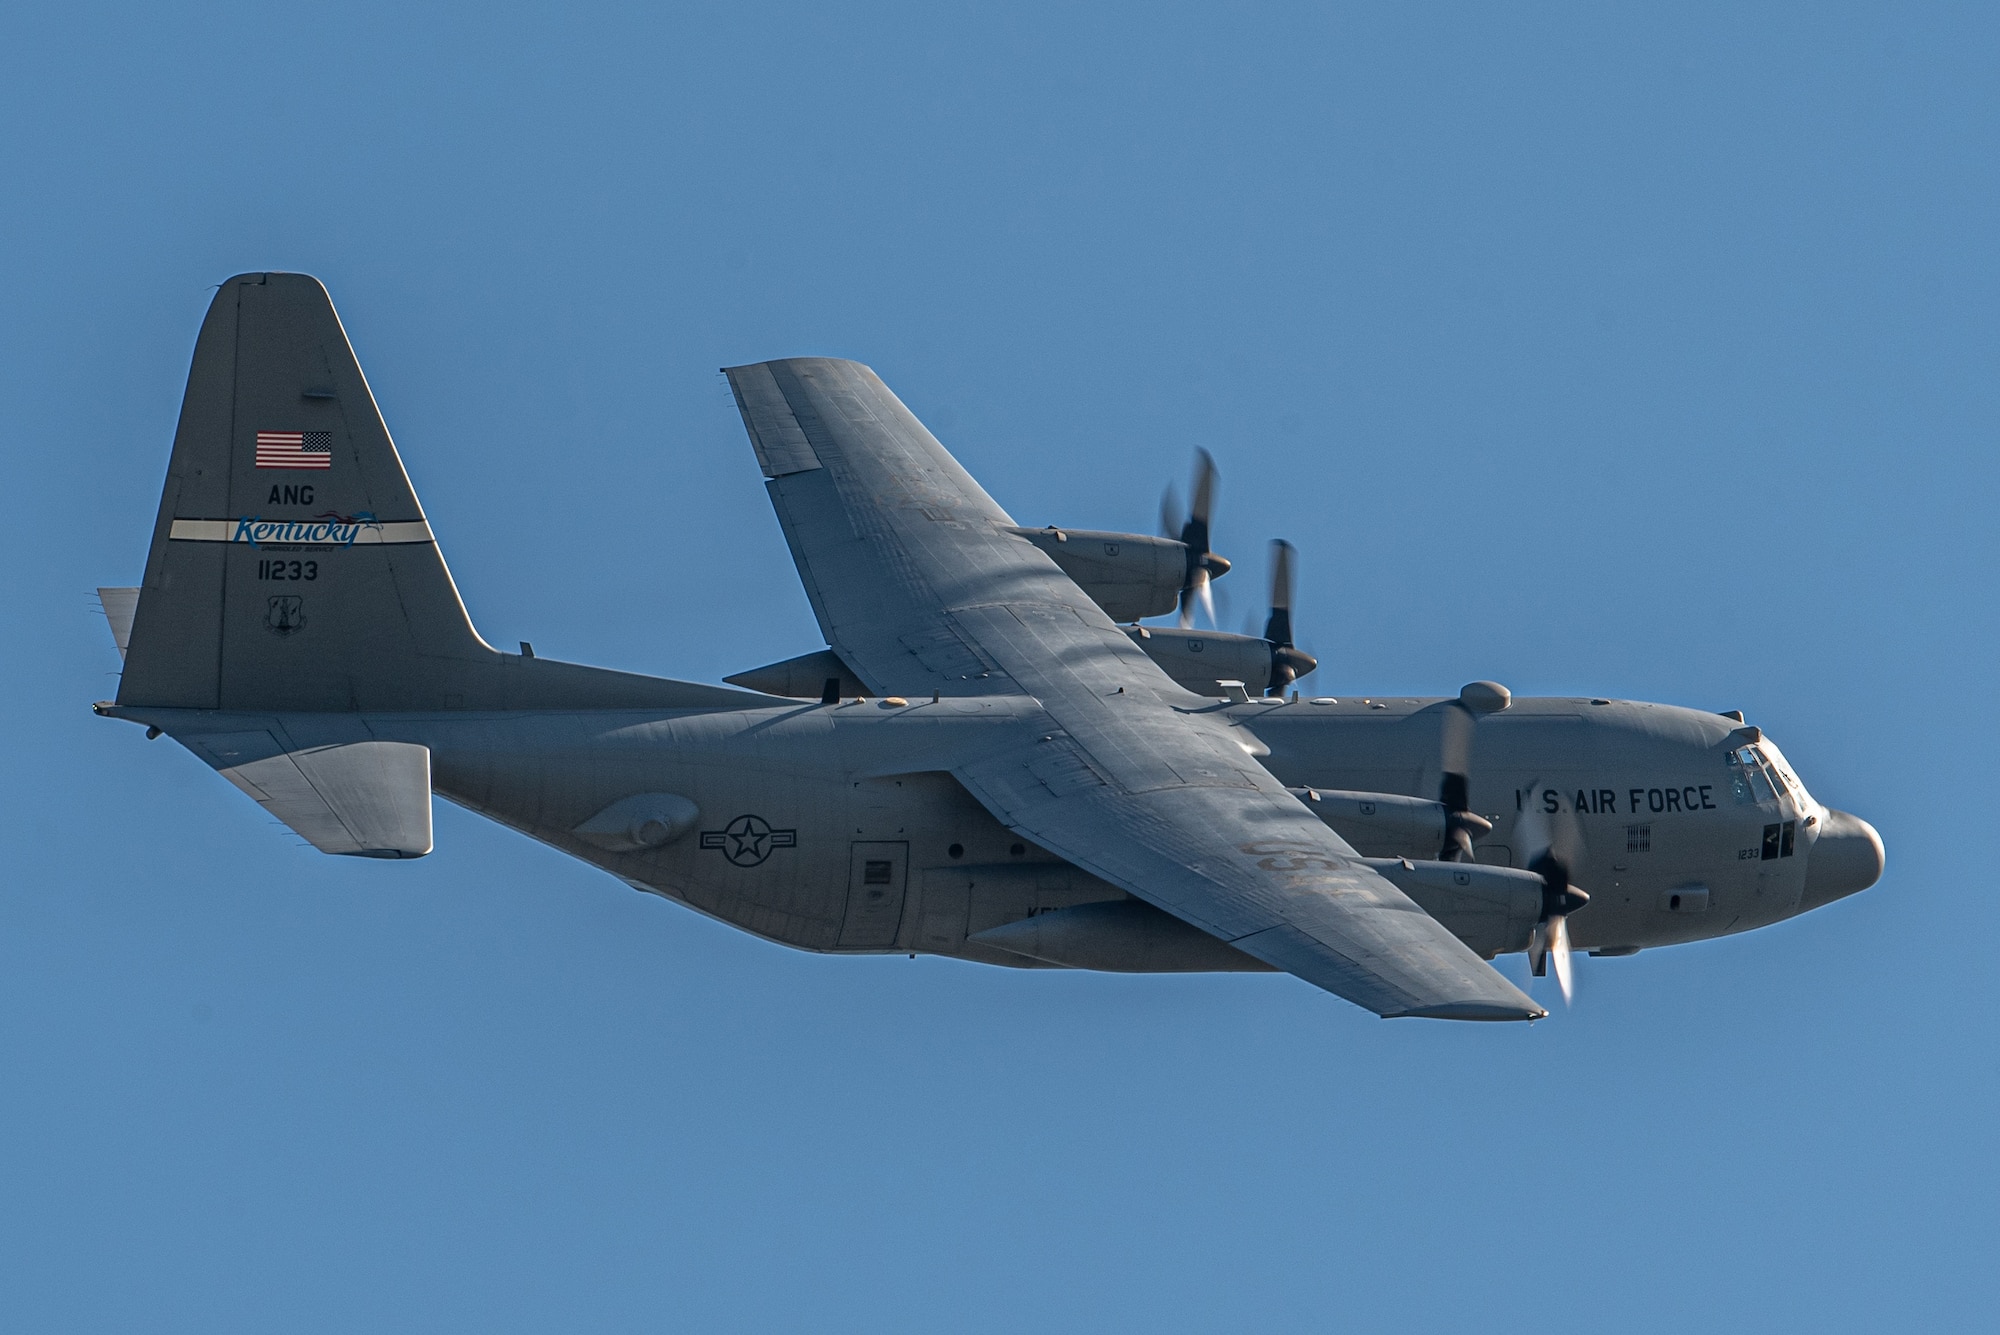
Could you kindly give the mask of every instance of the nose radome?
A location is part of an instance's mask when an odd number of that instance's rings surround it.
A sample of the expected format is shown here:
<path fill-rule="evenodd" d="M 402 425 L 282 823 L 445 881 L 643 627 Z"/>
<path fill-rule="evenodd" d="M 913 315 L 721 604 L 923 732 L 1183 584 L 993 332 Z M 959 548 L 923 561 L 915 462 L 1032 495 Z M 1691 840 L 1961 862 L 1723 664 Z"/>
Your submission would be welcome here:
<path fill-rule="evenodd" d="M 1878 880 L 1884 868 L 1885 850 L 1880 836 L 1870 824 L 1850 814 L 1828 808 L 1811 850 L 1800 911 L 1807 911 L 1868 888 Z"/>

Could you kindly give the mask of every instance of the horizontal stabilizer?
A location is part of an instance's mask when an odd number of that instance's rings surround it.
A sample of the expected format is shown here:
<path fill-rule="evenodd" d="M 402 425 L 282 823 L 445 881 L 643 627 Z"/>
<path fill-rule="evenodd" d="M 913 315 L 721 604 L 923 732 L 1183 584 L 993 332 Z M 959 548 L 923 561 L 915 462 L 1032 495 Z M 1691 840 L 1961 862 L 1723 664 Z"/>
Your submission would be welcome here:
<path fill-rule="evenodd" d="M 270 731 L 198 734 L 183 739 L 188 746 L 259 804 L 323 853 L 386 858 L 415 858 L 433 849 L 429 749 L 409 742 L 365 741 L 285 752 Z"/>
<path fill-rule="evenodd" d="M 833 692 L 837 698 L 860 698 L 871 694 L 835 652 L 821 650 L 723 678 L 729 684 L 775 696 L 798 698 L 824 698 L 829 682 L 834 683 Z"/>

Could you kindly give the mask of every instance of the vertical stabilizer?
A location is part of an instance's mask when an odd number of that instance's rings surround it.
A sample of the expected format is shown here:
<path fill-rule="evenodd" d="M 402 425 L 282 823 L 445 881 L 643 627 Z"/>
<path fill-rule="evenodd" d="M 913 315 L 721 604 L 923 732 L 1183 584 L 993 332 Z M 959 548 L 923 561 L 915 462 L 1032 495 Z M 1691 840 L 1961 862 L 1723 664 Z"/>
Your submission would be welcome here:
<path fill-rule="evenodd" d="M 454 664 L 494 656 L 472 628 L 341 324 L 323 287 L 309 275 L 267 273 L 236 276 L 220 286 L 199 336 L 131 636 L 119 704 L 238 709 L 446 708 Z"/>
<path fill-rule="evenodd" d="M 498 652 L 476 635 L 326 290 L 307 274 L 244 274 L 222 283 L 201 328 L 141 589 L 100 591 L 116 635 L 126 614 L 130 637 L 117 704 L 122 708 L 292 712 L 491 710 L 542 708 L 729 709 L 763 702 L 743 692 Z M 136 610 L 119 596 L 136 594 Z"/>

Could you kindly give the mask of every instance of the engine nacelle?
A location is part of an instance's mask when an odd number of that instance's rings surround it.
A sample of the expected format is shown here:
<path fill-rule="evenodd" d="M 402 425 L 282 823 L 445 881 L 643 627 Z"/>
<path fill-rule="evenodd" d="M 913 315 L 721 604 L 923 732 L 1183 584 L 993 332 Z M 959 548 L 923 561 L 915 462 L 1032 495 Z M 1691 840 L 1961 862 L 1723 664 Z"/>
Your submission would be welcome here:
<path fill-rule="evenodd" d="M 1544 884 L 1540 875 L 1523 870 L 1470 863 L 1368 858 L 1364 860 L 1480 956 L 1486 958 L 1526 950 L 1534 927 L 1542 915 Z"/>
<path fill-rule="evenodd" d="M 1220 681 L 1240 681 L 1251 696 L 1261 694 L 1271 682 L 1275 648 L 1270 641 L 1254 636 L 1164 627 L 1130 627 L 1126 634 L 1178 684 L 1199 695 L 1225 697 Z"/>
<path fill-rule="evenodd" d="M 1052 528 L 1037 529 L 1019 528 L 1012 530 L 1049 556 L 1112 620 L 1123 623 L 1173 612 L 1187 575 L 1187 547 L 1177 540 L 1136 534 Z"/>
<path fill-rule="evenodd" d="M 1357 851 L 1368 857 L 1433 859 L 1445 841 L 1448 811 L 1441 802 L 1392 794 L 1311 788 L 1297 788 L 1289 790 Z"/>

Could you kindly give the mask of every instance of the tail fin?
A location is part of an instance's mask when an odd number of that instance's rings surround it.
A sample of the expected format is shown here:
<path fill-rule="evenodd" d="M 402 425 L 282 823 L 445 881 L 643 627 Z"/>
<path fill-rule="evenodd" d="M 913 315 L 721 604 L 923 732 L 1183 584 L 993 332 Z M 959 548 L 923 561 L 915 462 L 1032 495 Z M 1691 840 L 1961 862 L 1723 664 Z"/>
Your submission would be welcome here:
<path fill-rule="evenodd" d="M 731 708 L 759 699 L 739 692 L 498 653 L 480 638 L 472 626 L 340 322 L 322 284 L 302 274 L 257 272 L 223 282 L 200 331 L 116 701 L 120 707 L 320 712 L 575 707 Z"/>
<path fill-rule="evenodd" d="M 119 692 L 120 705 L 305 710 L 444 707 L 446 663 L 492 654 L 470 623 L 325 288 L 308 275 L 269 273 L 231 277 L 214 298 L 198 340 Z"/>

